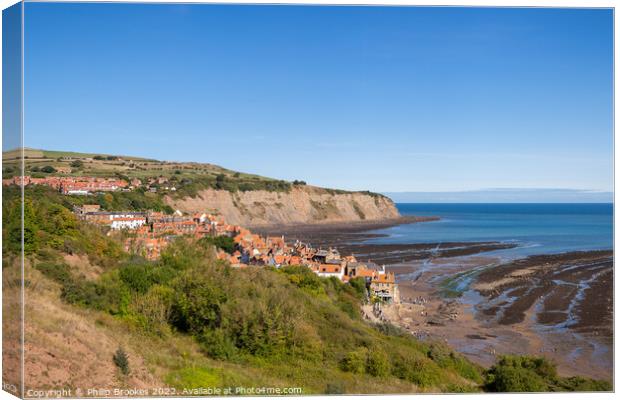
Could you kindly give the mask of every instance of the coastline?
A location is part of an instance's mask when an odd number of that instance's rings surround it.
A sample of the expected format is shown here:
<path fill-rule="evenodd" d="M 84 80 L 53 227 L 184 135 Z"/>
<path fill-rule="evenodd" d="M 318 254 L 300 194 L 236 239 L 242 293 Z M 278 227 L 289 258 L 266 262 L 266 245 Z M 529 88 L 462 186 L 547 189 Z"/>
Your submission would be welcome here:
<path fill-rule="evenodd" d="M 439 216 L 401 216 L 395 218 L 388 218 L 373 220 L 335 221 L 295 224 L 296 223 L 284 224 L 262 224 L 248 225 L 248 229 L 274 234 L 280 231 L 286 231 L 292 234 L 328 233 L 331 231 L 342 234 L 347 233 L 358 233 L 387 228 L 399 225 L 441 220 Z"/>
<path fill-rule="evenodd" d="M 285 236 L 287 240 L 293 241 L 298 240 L 304 242 L 312 243 L 313 245 L 338 247 L 345 245 L 379 237 L 385 237 L 386 235 L 373 232 L 377 230 L 384 229 L 400 225 L 437 221 L 439 217 L 431 216 L 427 217 L 413 216 L 401 216 L 397 218 L 390 218 L 379 220 L 375 220 L 323 222 L 308 224 L 265 224 L 249 226 L 247 228 L 263 236 Z"/>
<path fill-rule="evenodd" d="M 591 282 L 595 288 L 581 298 L 568 300 L 565 285 L 556 288 L 543 284 L 556 272 L 553 268 L 565 267 L 564 280 L 575 277 L 573 284 L 579 285 L 583 276 L 569 272 L 582 262 L 601 256 L 602 268 L 612 268 L 608 258 L 613 256 L 612 251 L 588 251 L 518 257 L 507 262 L 491 251 L 514 248 L 517 244 L 498 242 L 459 242 L 388 244 L 364 243 L 369 239 L 387 236 L 371 231 L 407 223 L 415 223 L 438 220 L 438 217 L 426 218 L 404 217 L 377 222 L 313 224 L 290 226 L 276 226 L 257 228 L 261 234 L 286 235 L 287 239 L 309 241 L 316 245 L 337 247 L 342 254 L 353 254 L 360 260 L 386 264 L 387 270 L 395 273 L 401 296 L 401 303 L 382 306 L 381 318 L 398 326 L 422 340 L 438 340 L 449 344 L 472 360 L 486 367 L 492 365 L 500 354 L 519 354 L 542 355 L 555 362 L 560 373 L 566 376 L 583 375 L 595 378 L 610 379 L 610 372 L 613 365 L 611 309 L 602 307 L 612 292 L 608 282 Z M 582 318 L 570 329 L 559 327 L 558 308 L 571 306 Z M 485 292 L 478 281 L 480 276 L 494 287 Z M 529 293 L 527 287 L 537 276 L 537 289 Z M 377 319 L 367 307 L 362 311 L 370 321 Z M 504 281 L 509 270 L 516 276 L 513 282 Z M 499 308 L 483 306 L 494 299 L 500 304 Z M 595 322 L 603 315 L 607 322 L 601 325 Z M 504 313 L 510 317 L 500 320 Z M 514 308 L 507 307 L 511 301 Z"/>
<path fill-rule="evenodd" d="M 483 255 L 420 261 L 387 267 L 396 274 L 403 303 L 384 307 L 384 314 L 390 322 L 408 331 L 419 339 L 444 341 L 474 361 L 486 367 L 491 366 L 499 354 L 521 354 L 542 355 L 555 362 L 560 373 L 566 376 L 583 375 L 595 378 L 610 379 L 613 366 L 613 310 L 605 305 L 611 302 L 611 279 L 599 281 L 599 285 L 588 292 L 579 302 L 567 297 L 562 285 L 553 286 L 545 284 L 550 274 L 568 273 L 567 269 L 593 265 L 597 259 L 600 265 L 591 267 L 612 274 L 611 252 L 592 251 L 528 257 L 510 262 L 503 262 L 498 258 Z M 557 315 L 563 307 L 568 308 L 571 304 L 575 305 L 575 315 L 569 315 L 562 321 L 550 319 L 549 315 Z M 455 283 L 461 293 L 445 293 L 451 283 Z M 486 283 L 480 284 L 476 278 L 482 275 Z M 505 276 L 512 276 L 515 281 L 507 281 Z M 574 281 L 584 278 L 574 275 Z M 491 283 L 493 288 L 481 286 Z"/>

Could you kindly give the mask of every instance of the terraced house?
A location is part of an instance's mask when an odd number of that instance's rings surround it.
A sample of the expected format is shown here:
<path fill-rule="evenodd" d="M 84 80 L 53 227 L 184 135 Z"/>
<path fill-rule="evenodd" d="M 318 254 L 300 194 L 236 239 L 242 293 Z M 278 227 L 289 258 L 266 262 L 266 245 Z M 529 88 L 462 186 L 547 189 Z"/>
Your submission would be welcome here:
<path fill-rule="evenodd" d="M 342 256 L 336 248 L 322 249 L 297 241 L 292 245 L 287 244 L 284 236 L 272 236 L 262 237 L 241 226 L 228 224 L 220 217 L 204 213 L 196 213 L 185 215 L 179 211 L 169 215 L 158 212 L 141 212 L 101 211 L 99 205 L 89 204 L 74 208 L 74 212 L 80 219 L 111 228 L 110 232 L 122 230 L 130 232 L 131 236 L 125 240 L 125 251 L 140 254 L 150 260 L 157 260 L 166 246 L 178 236 L 188 236 L 197 239 L 205 237 L 223 237 L 232 238 L 233 250 L 228 252 L 221 248 L 217 251 L 217 258 L 229 262 L 233 267 L 242 268 L 253 266 L 272 266 L 278 268 L 289 265 L 299 265 L 306 266 L 318 276 L 326 278 L 336 278 L 344 282 L 357 278 L 364 278 L 370 297 L 375 300 L 388 303 L 399 302 L 398 290 L 393 273 L 386 272 L 384 267 L 371 262 L 360 262 L 353 256 Z"/>

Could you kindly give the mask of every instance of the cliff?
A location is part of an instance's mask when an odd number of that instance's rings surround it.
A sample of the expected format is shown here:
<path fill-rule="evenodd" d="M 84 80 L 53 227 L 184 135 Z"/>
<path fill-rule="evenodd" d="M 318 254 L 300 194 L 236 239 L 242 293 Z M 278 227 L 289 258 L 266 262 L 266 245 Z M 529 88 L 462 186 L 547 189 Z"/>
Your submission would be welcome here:
<path fill-rule="evenodd" d="M 41 177 L 66 176 L 64 171 L 69 171 L 75 176 L 121 177 L 129 182 L 137 181 L 136 185 L 148 191 L 148 195 L 130 194 L 125 196 L 137 196 L 134 203 L 120 200 L 107 206 L 117 209 L 132 207 L 159 209 L 162 201 L 173 208 L 188 212 L 208 212 L 221 215 L 230 223 L 247 226 L 367 221 L 377 221 L 396 218 L 400 216 L 392 200 L 384 196 L 367 192 L 352 192 L 314 187 L 298 181 L 291 182 L 232 170 L 210 163 L 162 161 L 138 157 L 64 151 L 23 149 L 27 155 L 26 174 Z M 3 178 L 9 178 L 20 173 L 19 151 L 3 152 Z M 41 166 L 49 167 L 50 172 L 41 172 Z"/>
<path fill-rule="evenodd" d="M 353 192 L 333 191 L 310 186 L 294 186 L 288 191 L 269 191 L 261 190 L 232 192 L 223 190 L 207 189 L 201 191 L 194 197 L 175 198 L 171 196 L 165 196 L 165 202 L 175 209 L 187 212 L 209 212 L 223 216 L 228 223 L 248 226 L 299 223 L 322 223 L 365 220 L 369 221 L 395 218 L 401 216 L 392 201 L 385 196 L 363 192 Z"/>

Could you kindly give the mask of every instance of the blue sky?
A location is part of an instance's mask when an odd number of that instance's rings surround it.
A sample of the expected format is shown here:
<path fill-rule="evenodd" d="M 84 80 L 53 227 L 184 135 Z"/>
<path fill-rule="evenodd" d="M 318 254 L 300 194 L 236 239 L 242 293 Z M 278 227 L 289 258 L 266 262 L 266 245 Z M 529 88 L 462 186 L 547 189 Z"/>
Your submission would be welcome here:
<path fill-rule="evenodd" d="M 212 162 L 229 168 L 285 179 L 301 179 L 320 186 L 387 192 L 454 191 L 501 188 L 613 190 L 612 39 L 612 10 L 473 8 L 325 7 L 28 3 L 25 12 L 25 143 L 28 147 L 137 155 L 169 160 Z"/>
<path fill-rule="evenodd" d="M 2 105 L 2 112 L 3 116 L 2 121 L 2 144 L 3 150 L 10 150 L 21 147 L 21 83 L 22 74 L 21 54 L 22 43 L 21 39 L 22 5 L 19 3 L 3 10 L 2 17 L 2 35 L 3 39 L 2 52 L 2 78 L 3 80 L 2 91 L 3 100 Z"/>

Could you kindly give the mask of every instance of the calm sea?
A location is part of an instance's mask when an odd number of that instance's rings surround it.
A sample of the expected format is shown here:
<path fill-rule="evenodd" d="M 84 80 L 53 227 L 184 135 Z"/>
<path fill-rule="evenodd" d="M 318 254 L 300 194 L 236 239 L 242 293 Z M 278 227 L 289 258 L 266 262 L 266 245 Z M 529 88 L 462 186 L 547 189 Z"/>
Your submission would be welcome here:
<path fill-rule="evenodd" d="M 492 241 L 515 242 L 520 246 L 516 249 L 504 250 L 493 253 L 504 257 L 524 256 L 533 254 L 554 253 L 578 250 L 613 249 L 613 204 L 434 204 L 402 203 L 397 206 L 402 215 L 437 216 L 441 218 L 439 221 L 402 225 L 376 231 L 389 235 L 372 241 L 382 243 L 407 243 L 461 241 Z"/>

